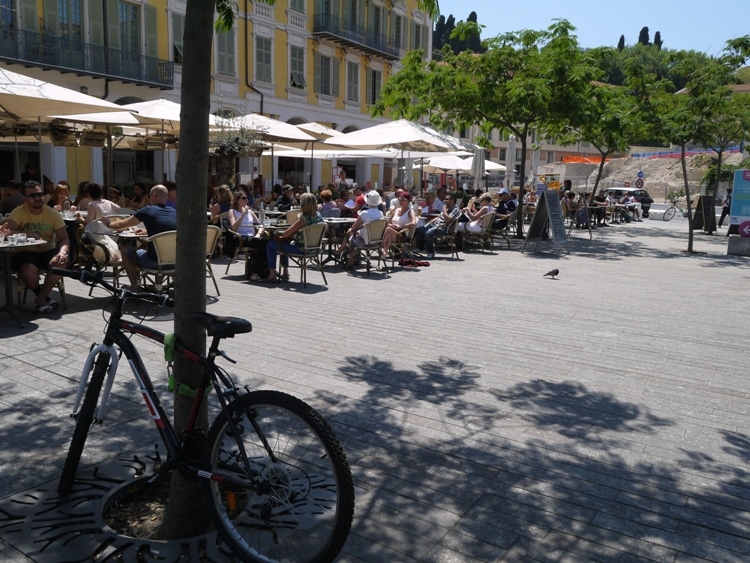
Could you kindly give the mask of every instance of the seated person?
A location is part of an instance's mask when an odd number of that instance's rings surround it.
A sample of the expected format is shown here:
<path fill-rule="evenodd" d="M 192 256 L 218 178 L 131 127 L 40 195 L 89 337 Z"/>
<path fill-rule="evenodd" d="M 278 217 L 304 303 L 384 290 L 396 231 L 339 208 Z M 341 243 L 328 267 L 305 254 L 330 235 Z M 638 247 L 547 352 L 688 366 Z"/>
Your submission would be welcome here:
<path fill-rule="evenodd" d="M 632 216 L 635 222 L 642 222 L 639 209 L 636 203 L 635 197 L 631 194 L 626 194 L 622 199 L 622 203 L 626 205 L 628 210 Z"/>
<path fill-rule="evenodd" d="M 563 213 L 564 217 L 569 219 L 571 222 L 575 222 L 575 214 L 578 204 L 575 193 L 571 191 L 567 191 L 562 194 L 561 204 L 563 209 Z"/>
<path fill-rule="evenodd" d="M 277 198 L 276 203 L 276 210 L 285 212 L 291 210 L 292 206 L 295 205 L 294 190 L 293 186 L 289 184 L 283 185 L 282 195 Z"/>
<path fill-rule="evenodd" d="M 495 210 L 496 217 L 493 224 L 493 229 L 501 230 L 505 229 L 507 225 L 512 212 L 509 209 L 507 203 L 510 198 L 508 190 L 504 190 L 499 193 L 499 199 L 498 204 Z"/>
<path fill-rule="evenodd" d="M 260 222 L 250 207 L 248 196 L 243 192 L 238 192 L 234 197 L 228 220 L 230 229 L 241 236 L 244 247 L 256 250 L 250 256 L 246 274 L 252 281 L 261 282 L 268 276 L 268 266 L 266 262 L 266 249 L 267 239 L 262 237 L 263 229 L 261 225 L 256 232 L 255 225 Z M 226 251 L 230 259 L 234 258 L 239 242 L 235 234 L 227 233 L 226 246 Z"/>
<path fill-rule="evenodd" d="M 151 204 L 138 210 L 131 216 L 121 219 L 114 219 L 104 218 L 105 223 L 112 229 L 117 231 L 136 226 L 142 222 L 145 228 L 136 231 L 152 236 L 164 232 L 173 231 L 177 229 L 176 209 L 167 205 L 168 193 L 166 186 L 158 184 L 151 188 L 149 195 Z M 150 244 L 146 249 L 138 248 L 134 245 L 130 245 L 126 252 L 123 252 L 123 265 L 129 280 L 131 290 L 138 291 L 137 285 L 140 268 L 156 269 L 158 265 L 156 252 Z"/>
<path fill-rule="evenodd" d="M 484 194 L 479 199 L 481 206 L 478 210 L 474 211 L 469 207 L 464 208 L 461 212 L 470 220 L 467 222 L 459 222 L 457 229 L 458 232 L 480 233 L 482 230 L 483 217 L 489 213 L 494 213 L 495 209 L 492 203 L 492 199 L 490 194 Z"/>
<path fill-rule="evenodd" d="M 329 211 L 333 209 L 337 209 L 337 205 L 333 200 L 332 192 L 328 189 L 324 189 L 320 191 L 320 196 L 321 202 L 318 207 L 318 211 L 323 212 Z"/>
<path fill-rule="evenodd" d="M 210 222 L 213 224 L 218 224 L 220 215 L 229 211 L 232 207 L 234 197 L 231 189 L 228 185 L 224 184 L 218 187 L 216 199 L 215 199 L 210 206 L 210 215 L 211 213 Z M 218 225 L 223 227 L 223 225 Z"/>
<path fill-rule="evenodd" d="M 44 203 L 44 193 L 38 182 L 30 181 L 25 184 L 23 194 L 26 202 L 12 210 L 7 222 L 0 229 L 2 235 L 23 233 L 45 240 L 46 244 L 35 245 L 13 253 L 12 265 L 27 288 L 35 293 L 35 309 L 38 313 L 49 314 L 57 307 L 57 303 L 48 296 L 61 277 L 48 272 L 45 277 L 44 282 L 40 287 L 39 273 L 43 269 L 50 270 L 54 267 L 66 268 L 68 263 L 69 240 L 64 221 L 60 213 Z"/>
<path fill-rule="evenodd" d="M 281 259 L 283 271 L 282 275 L 278 276 L 276 266 L 278 250 L 281 248 L 284 252 L 292 254 L 302 254 L 299 250 L 303 245 L 302 235 L 298 231 L 305 226 L 323 222 L 323 218 L 317 210 L 317 199 L 312 193 L 304 193 L 301 197 L 301 214 L 299 218 L 275 239 L 269 241 L 266 246 L 266 255 L 269 271 L 266 282 L 276 283 L 283 280 L 287 282 L 289 278 L 288 267 L 288 257 L 283 255 Z M 293 237 L 293 241 L 289 242 Z"/>
<path fill-rule="evenodd" d="M 90 223 L 105 216 L 113 214 L 120 210 L 120 206 L 113 202 L 102 197 L 103 191 L 101 185 L 91 182 L 86 185 L 86 192 L 90 200 L 87 207 L 87 216 L 85 220 L 86 224 Z"/>
<path fill-rule="evenodd" d="M 596 207 L 594 211 L 597 221 L 597 226 L 606 226 L 606 210 L 609 205 L 609 199 L 607 195 L 604 190 L 599 190 L 598 194 L 594 198 L 594 206 Z"/>
<path fill-rule="evenodd" d="M 449 228 L 454 221 L 457 221 L 461 214 L 461 211 L 457 205 L 455 196 L 452 194 L 447 194 L 440 215 L 432 220 L 424 226 L 417 228 L 415 232 L 415 245 L 421 252 L 426 250 L 428 259 L 434 258 L 434 237 L 447 234 Z"/>
<path fill-rule="evenodd" d="M 399 189 L 398 207 L 394 209 L 389 218 L 389 223 L 384 234 L 383 245 L 384 252 L 387 257 L 392 242 L 403 236 L 411 227 L 416 227 L 417 219 L 414 211 L 411 206 L 411 195 L 408 191 Z"/>
<path fill-rule="evenodd" d="M 377 191 L 372 190 L 364 196 L 366 205 L 360 212 L 354 224 L 348 229 L 344 238 L 344 243 L 338 251 L 338 255 L 343 255 L 346 251 L 346 267 L 350 269 L 353 265 L 357 247 L 362 246 L 369 242 L 362 236 L 361 229 L 364 225 L 372 221 L 385 218 L 383 212 L 379 209 L 382 199 Z"/>

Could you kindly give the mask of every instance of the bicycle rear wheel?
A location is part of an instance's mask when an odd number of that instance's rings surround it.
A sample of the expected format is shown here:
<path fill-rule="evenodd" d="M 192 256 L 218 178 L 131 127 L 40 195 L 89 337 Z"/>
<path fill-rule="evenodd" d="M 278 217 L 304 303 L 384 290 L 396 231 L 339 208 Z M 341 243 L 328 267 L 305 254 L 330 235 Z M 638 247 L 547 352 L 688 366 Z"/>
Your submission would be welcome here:
<path fill-rule="evenodd" d="M 281 392 L 259 391 L 244 395 L 231 403 L 228 410 L 238 429 L 238 440 L 226 415 L 223 411 L 213 423 L 208 436 L 204 467 L 217 477 L 207 481 L 212 515 L 220 535 L 232 550 L 245 561 L 282 562 L 316 562 L 332 561 L 344 545 L 351 526 L 354 508 L 354 491 L 351 472 L 342 447 L 330 427 L 315 410 L 301 400 Z M 244 448 L 249 463 L 249 475 L 237 446 Z"/>
<path fill-rule="evenodd" d="M 97 357 L 88 385 L 82 406 L 78 412 L 76 425 L 58 486 L 58 493 L 65 495 L 70 493 L 89 429 L 92 423 L 102 385 L 110 363 L 111 357 L 108 352 L 101 352 Z"/>
<path fill-rule="evenodd" d="M 670 207 L 664 212 L 663 216 L 663 220 L 665 221 L 669 221 L 676 215 L 676 211 L 675 207 Z"/>

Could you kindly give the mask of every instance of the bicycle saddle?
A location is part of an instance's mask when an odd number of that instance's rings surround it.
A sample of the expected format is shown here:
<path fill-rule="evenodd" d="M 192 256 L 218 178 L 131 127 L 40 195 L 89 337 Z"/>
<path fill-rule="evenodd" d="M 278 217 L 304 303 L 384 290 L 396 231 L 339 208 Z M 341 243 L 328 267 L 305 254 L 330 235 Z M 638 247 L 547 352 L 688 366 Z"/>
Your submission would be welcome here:
<path fill-rule="evenodd" d="M 237 334 L 251 332 L 253 327 L 250 322 L 242 318 L 234 317 L 217 316 L 206 312 L 191 313 L 191 318 L 204 328 L 205 328 L 208 336 L 213 336 L 221 338 L 230 338 Z"/>

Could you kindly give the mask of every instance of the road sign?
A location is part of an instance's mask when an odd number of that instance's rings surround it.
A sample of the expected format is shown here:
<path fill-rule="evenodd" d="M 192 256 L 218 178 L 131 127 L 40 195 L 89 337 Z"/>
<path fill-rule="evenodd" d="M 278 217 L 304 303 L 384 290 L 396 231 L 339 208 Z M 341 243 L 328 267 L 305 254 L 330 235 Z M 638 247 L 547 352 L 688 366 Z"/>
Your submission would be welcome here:
<path fill-rule="evenodd" d="M 639 177 L 635 182 L 635 187 L 639 189 L 643 188 L 644 183 L 643 179 Z"/>
<path fill-rule="evenodd" d="M 644 176 L 644 174 L 642 170 L 639 170 L 637 173 L 637 177 L 640 179 L 642 179 Z"/>
<path fill-rule="evenodd" d="M 624 183 L 623 181 L 623 187 L 630 187 L 630 183 L 629 181 L 625 181 Z"/>
<path fill-rule="evenodd" d="M 739 227 L 738 231 L 741 237 L 748 238 L 750 238 L 750 221 L 745 221 L 740 224 Z"/>

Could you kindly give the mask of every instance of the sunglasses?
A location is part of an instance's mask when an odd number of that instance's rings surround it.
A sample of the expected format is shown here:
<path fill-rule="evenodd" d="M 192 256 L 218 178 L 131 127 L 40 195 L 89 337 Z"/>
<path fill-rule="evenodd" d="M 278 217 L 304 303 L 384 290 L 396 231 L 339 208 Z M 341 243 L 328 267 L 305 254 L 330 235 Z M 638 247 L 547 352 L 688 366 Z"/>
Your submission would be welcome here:
<path fill-rule="evenodd" d="M 246 200 L 249 199 L 245 196 L 241 196 L 237 199 L 242 200 Z"/>
<path fill-rule="evenodd" d="M 40 192 L 39 193 L 35 193 L 26 195 L 27 198 L 32 199 L 43 198 L 44 196 L 44 194 Z"/>

